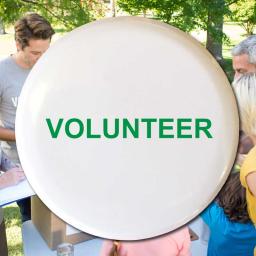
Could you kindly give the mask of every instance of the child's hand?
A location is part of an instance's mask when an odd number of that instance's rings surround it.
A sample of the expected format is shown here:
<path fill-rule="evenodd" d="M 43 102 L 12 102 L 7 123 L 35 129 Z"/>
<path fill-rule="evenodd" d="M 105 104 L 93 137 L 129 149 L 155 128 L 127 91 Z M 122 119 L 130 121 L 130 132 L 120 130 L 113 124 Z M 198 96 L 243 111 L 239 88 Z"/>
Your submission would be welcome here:
<path fill-rule="evenodd" d="M 20 167 L 16 167 L 14 168 L 13 168 L 4 173 L 0 178 L 0 188 L 4 188 L 10 186 L 16 185 L 20 182 L 25 179 L 25 176 L 23 171 Z"/>

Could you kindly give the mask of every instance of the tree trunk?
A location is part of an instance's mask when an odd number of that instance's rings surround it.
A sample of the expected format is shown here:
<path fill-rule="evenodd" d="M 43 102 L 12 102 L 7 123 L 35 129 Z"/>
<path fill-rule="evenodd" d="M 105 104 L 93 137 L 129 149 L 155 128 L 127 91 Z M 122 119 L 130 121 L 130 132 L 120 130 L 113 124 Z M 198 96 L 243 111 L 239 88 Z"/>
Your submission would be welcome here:
<path fill-rule="evenodd" d="M 6 34 L 5 27 L 3 22 L 0 18 L 0 34 Z"/>
<path fill-rule="evenodd" d="M 112 13 L 112 17 L 116 17 L 116 0 L 112 0 L 111 3 Z"/>
<path fill-rule="evenodd" d="M 222 53 L 223 32 L 223 24 L 224 20 L 223 16 L 224 16 L 225 1 L 223 0 L 215 0 L 216 8 L 211 8 L 214 6 L 210 5 L 208 11 L 207 32 L 207 38 L 206 47 L 209 51 L 219 63 L 222 67 L 224 65 L 224 61 Z"/>

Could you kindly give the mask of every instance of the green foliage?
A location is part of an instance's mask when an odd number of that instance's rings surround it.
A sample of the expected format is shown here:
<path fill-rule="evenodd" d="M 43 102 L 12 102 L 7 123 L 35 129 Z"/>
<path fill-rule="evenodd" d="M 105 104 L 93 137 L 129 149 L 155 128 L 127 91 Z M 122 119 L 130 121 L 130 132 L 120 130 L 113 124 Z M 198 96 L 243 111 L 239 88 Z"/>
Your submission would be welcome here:
<path fill-rule="evenodd" d="M 200 0 L 195 0 L 194 6 L 195 10 L 195 19 L 196 27 L 205 31 L 207 31 L 209 37 L 214 38 L 214 41 L 217 42 L 222 43 L 220 42 L 224 41 L 229 44 L 229 39 L 225 33 L 223 31 L 222 26 L 224 19 L 224 17 L 228 17 L 231 15 L 230 6 L 231 1 L 219 0 L 206 1 Z"/>
<path fill-rule="evenodd" d="M 154 15 L 159 19 L 167 23 L 180 28 L 181 30 L 186 31 L 191 31 L 194 27 L 195 29 L 195 10 L 193 5 L 193 1 L 184 1 L 180 0 L 176 1 L 168 0 L 159 0 L 154 2 Z"/>
<path fill-rule="evenodd" d="M 222 46 L 223 41 L 228 42 L 228 38 L 223 31 L 223 25 L 224 17 L 231 15 L 230 5 L 240 0 L 213 0 L 209 1 L 203 0 L 148 0 L 150 1 L 142 0 L 118 0 L 117 3 L 120 9 L 133 15 L 143 14 L 146 16 L 161 20 L 167 23 L 179 28 L 185 32 L 189 32 L 196 29 L 200 30 L 207 31 L 207 38 L 206 46 L 213 56 L 218 60 L 221 65 L 223 65 Z"/>
<path fill-rule="evenodd" d="M 22 1 L 5 0 L 1 0 L 0 3 L 0 16 L 2 21 L 7 25 L 11 24 L 12 23 L 19 18 L 20 14 L 23 13 L 24 13 L 30 10 Z M 32 9 L 31 10 L 32 12 Z"/>
<path fill-rule="evenodd" d="M 76 27 L 80 26 L 91 21 L 99 18 L 105 16 L 105 6 L 103 0 L 19 0 L 15 1 L 9 0 L 1 0 L 0 5 L 0 16 L 5 24 L 12 24 L 21 16 L 30 11 L 36 12 L 42 15 L 52 23 L 66 28 L 66 30 L 71 30 Z"/>
<path fill-rule="evenodd" d="M 231 6 L 232 14 L 232 20 L 237 22 L 243 27 L 246 32 L 247 35 L 252 35 L 255 27 L 256 25 L 256 1 L 254 0 L 248 0 L 244 1 L 239 1 Z"/>
<path fill-rule="evenodd" d="M 120 9 L 132 15 L 139 15 L 143 14 L 144 16 L 148 15 L 153 17 L 153 18 L 161 20 L 169 24 L 171 24 L 185 31 L 190 31 L 194 27 L 193 20 L 194 15 L 193 8 L 191 1 L 175 0 L 177 1 L 169 0 L 117 0 L 117 4 Z"/>
<path fill-rule="evenodd" d="M 231 84 L 234 78 L 234 72 L 232 64 L 232 58 L 230 57 L 228 58 L 224 58 L 224 64 L 223 69 L 226 74 L 228 79 Z"/>
<path fill-rule="evenodd" d="M 153 8 L 155 0 L 118 0 L 117 3 L 118 7 L 123 10 L 132 15 L 138 15 L 145 14 Z"/>
<path fill-rule="evenodd" d="M 186 0 L 188 1 L 180 0 L 118 0 L 117 3 L 120 9 L 133 15 L 143 14 L 147 13 L 152 15 L 154 18 L 159 19 L 167 23 L 178 27 L 184 31 L 190 31 L 196 28 L 207 30 L 209 26 L 208 27 L 208 23 L 209 13 L 214 13 L 215 17 L 216 16 L 230 15 L 229 5 L 229 1 L 219 0 L 206 1 L 204 0 Z"/>

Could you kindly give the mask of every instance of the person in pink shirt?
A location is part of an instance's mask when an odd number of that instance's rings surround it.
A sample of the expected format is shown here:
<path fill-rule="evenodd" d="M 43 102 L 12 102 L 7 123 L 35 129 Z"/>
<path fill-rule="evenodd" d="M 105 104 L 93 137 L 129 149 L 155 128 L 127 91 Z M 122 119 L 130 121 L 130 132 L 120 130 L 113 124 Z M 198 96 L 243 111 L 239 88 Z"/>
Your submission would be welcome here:
<path fill-rule="evenodd" d="M 105 240 L 102 247 L 101 251 L 100 256 L 191 256 L 190 249 L 190 236 L 188 228 L 184 227 L 168 234 L 154 238 L 138 241 L 124 241 L 116 243 L 110 240 Z M 115 255 L 114 251 L 118 251 Z"/>

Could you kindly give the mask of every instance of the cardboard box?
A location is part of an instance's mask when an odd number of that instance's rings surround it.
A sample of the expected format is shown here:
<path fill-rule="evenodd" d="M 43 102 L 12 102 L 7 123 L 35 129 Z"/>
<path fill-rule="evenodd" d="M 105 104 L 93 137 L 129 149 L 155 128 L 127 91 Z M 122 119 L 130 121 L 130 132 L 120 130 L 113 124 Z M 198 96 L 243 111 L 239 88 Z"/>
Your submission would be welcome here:
<path fill-rule="evenodd" d="M 33 196 L 31 200 L 31 209 L 32 221 L 35 226 L 41 235 L 48 245 L 50 249 L 55 250 L 59 244 L 66 242 L 74 244 L 93 239 L 95 237 L 91 235 L 82 232 L 78 230 L 67 224 L 50 211 L 37 196 Z"/>

